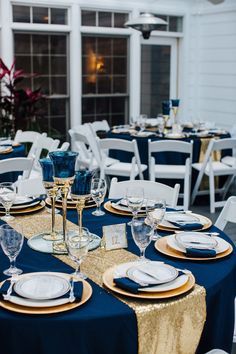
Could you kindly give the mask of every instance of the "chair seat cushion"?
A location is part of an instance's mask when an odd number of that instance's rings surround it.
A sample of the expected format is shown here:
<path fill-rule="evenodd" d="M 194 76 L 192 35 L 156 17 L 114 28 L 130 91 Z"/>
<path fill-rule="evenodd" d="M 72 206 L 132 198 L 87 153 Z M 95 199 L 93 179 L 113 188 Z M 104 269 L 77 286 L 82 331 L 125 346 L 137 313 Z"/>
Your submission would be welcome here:
<path fill-rule="evenodd" d="M 154 167 L 154 168 L 155 177 L 162 178 L 184 178 L 186 174 L 186 169 L 185 165 L 170 165 L 156 164 Z"/>
<path fill-rule="evenodd" d="M 234 169 L 231 167 L 221 162 L 217 161 L 213 161 L 212 164 L 212 168 L 215 176 L 216 175 L 223 175 L 232 174 L 236 173 L 236 169 Z M 193 168 L 199 171 L 201 170 L 203 164 L 201 163 L 196 163 L 192 164 L 192 166 Z M 210 171 L 209 168 L 209 163 L 208 163 L 205 170 L 205 174 L 209 176 Z"/>
<path fill-rule="evenodd" d="M 118 163 L 112 164 L 112 165 L 105 168 L 105 174 L 121 176 L 130 176 L 132 165 L 131 163 L 119 162 Z M 141 170 L 142 172 L 146 170 L 147 169 L 147 165 L 143 164 L 141 164 Z M 135 165 L 135 175 L 136 177 L 139 173 L 138 167 L 139 166 Z"/>

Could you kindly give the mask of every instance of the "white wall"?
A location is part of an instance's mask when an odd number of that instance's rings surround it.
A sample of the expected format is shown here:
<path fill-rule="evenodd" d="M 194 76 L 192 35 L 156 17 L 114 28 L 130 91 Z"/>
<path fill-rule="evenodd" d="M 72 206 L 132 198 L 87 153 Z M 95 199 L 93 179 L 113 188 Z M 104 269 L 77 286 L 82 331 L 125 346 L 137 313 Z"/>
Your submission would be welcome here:
<path fill-rule="evenodd" d="M 195 14 L 191 15 L 190 33 L 191 33 L 189 46 L 190 54 L 189 70 L 187 74 L 189 75 L 188 88 L 188 108 L 189 118 L 196 118 L 207 121 L 215 121 L 217 125 L 230 129 L 231 126 L 236 123 L 236 1 L 228 1 L 218 6 L 203 4 L 198 8 Z"/>

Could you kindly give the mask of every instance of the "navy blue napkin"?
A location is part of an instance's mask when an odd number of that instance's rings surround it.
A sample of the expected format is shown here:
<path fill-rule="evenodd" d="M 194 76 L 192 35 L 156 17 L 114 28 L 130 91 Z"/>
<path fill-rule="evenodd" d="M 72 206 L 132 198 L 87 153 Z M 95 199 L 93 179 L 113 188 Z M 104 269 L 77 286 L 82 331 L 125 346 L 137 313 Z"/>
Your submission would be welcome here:
<path fill-rule="evenodd" d="M 116 285 L 120 288 L 129 292 L 137 294 L 139 292 L 138 289 L 144 289 L 148 287 L 152 287 L 161 284 L 154 284 L 146 285 L 144 286 L 139 284 L 132 280 L 127 277 L 122 277 L 120 278 L 114 278 L 113 280 Z M 186 274 L 180 271 L 179 270 L 178 277 L 184 274 Z"/>
<path fill-rule="evenodd" d="M 15 206 L 25 206 L 29 205 L 29 206 L 33 203 L 40 202 L 45 199 L 45 195 L 40 195 L 40 196 L 29 201 L 21 203 L 15 204 Z M 14 207 L 14 204 L 13 205 Z"/>
<path fill-rule="evenodd" d="M 200 223 L 183 223 L 173 222 L 168 220 L 169 223 L 183 230 L 189 230 L 187 231 L 194 230 L 202 229 L 203 225 Z"/>
<path fill-rule="evenodd" d="M 206 249 L 190 248 L 186 248 L 186 256 L 189 257 L 202 258 L 215 257 L 216 255 L 216 251 L 213 249 Z"/>
<path fill-rule="evenodd" d="M 74 282 L 74 295 L 76 299 L 76 301 L 80 301 L 82 297 L 83 291 L 83 282 L 81 281 L 77 282 Z M 0 295 L 6 294 L 8 289 L 10 285 L 10 280 L 7 279 L 2 285 L 0 288 Z M 59 298 L 65 298 L 69 297 L 70 292 L 70 288 L 69 291 Z M 11 295 L 13 296 L 22 297 L 19 295 L 13 290 Z"/>

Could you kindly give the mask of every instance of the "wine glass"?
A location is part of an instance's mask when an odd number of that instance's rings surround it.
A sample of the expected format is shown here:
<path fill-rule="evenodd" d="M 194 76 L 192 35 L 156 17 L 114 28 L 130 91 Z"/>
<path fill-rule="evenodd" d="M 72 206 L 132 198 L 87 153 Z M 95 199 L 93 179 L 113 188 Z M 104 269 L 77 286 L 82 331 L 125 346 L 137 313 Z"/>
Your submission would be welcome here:
<path fill-rule="evenodd" d="M 127 205 L 130 210 L 132 213 L 133 217 L 136 217 L 138 213 L 142 206 L 144 199 L 144 189 L 141 187 L 137 187 L 131 187 L 127 188 L 126 193 L 126 199 Z M 130 222 L 127 224 L 131 226 L 131 222 Z"/>
<path fill-rule="evenodd" d="M 80 271 L 80 266 L 83 260 L 87 254 L 88 252 L 88 247 L 91 240 L 90 232 L 87 228 L 83 227 L 81 234 L 81 229 L 77 230 L 69 231 L 67 235 L 66 241 L 66 245 L 68 252 L 69 256 L 72 260 L 76 262 L 77 266 L 75 272 L 72 274 L 80 278 L 85 279 L 88 277 Z"/>
<path fill-rule="evenodd" d="M 5 255 L 9 258 L 10 262 L 10 267 L 2 272 L 6 275 L 11 276 L 17 275 L 22 273 L 22 270 L 16 267 L 15 265 L 16 259 L 21 250 L 23 243 L 24 238 L 22 233 L 22 229 L 20 227 L 20 231 L 17 231 L 7 224 L 5 224 L 0 227 L 0 241 L 2 249 Z"/>
<path fill-rule="evenodd" d="M 153 235 L 153 240 L 157 240 L 157 239 L 161 238 L 161 237 L 156 230 L 158 225 L 160 224 L 164 217 L 166 209 L 166 204 L 165 200 L 158 200 L 156 201 L 148 200 L 146 206 L 146 222 L 152 227 L 154 232 Z"/>
<path fill-rule="evenodd" d="M 132 236 L 135 243 L 138 247 L 140 251 L 140 259 L 141 261 L 145 260 L 145 251 L 147 247 L 150 243 L 152 239 L 153 233 L 153 227 L 145 222 L 145 218 L 141 217 L 135 217 L 132 219 L 131 228 Z"/>
<path fill-rule="evenodd" d="M 101 216 L 105 214 L 106 213 L 102 211 L 100 207 L 102 202 L 103 202 L 105 197 L 107 188 L 106 181 L 103 179 L 97 178 L 93 178 L 91 184 L 91 194 L 92 198 L 95 202 L 97 206 L 97 209 L 91 213 L 96 216 Z"/>
<path fill-rule="evenodd" d="M 142 133 L 145 129 L 146 128 L 147 116 L 146 114 L 141 114 L 139 118 L 140 133 L 141 131 Z"/>
<path fill-rule="evenodd" d="M 16 195 L 16 189 L 14 183 L 8 182 L 2 182 L 4 183 L 0 183 L 0 202 L 3 206 L 5 209 L 5 214 L 1 219 L 7 222 L 13 220 L 14 218 L 15 217 L 11 216 L 9 212 L 11 207 L 14 202 Z"/>

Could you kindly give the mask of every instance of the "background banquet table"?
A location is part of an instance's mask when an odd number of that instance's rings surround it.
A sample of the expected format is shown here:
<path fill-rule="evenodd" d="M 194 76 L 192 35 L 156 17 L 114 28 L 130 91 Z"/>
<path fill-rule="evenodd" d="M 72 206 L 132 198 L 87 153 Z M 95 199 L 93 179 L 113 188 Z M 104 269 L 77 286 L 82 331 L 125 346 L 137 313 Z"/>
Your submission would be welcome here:
<path fill-rule="evenodd" d="M 202 160 L 210 139 L 215 138 L 229 138 L 231 134 L 227 132 L 212 133 L 202 137 L 198 134 L 192 134 L 188 137 L 177 139 L 177 140 L 189 142 L 192 140 L 193 142 L 193 163 L 198 162 Z M 137 135 L 132 135 L 128 133 L 116 133 L 112 130 L 107 133 L 107 138 L 115 138 L 129 140 L 136 139 L 138 146 L 140 155 L 141 163 L 148 165 L 148 140 L 154 141 L 166 139 L 173 140 L 169 138 L 157 136 L 154 132 L 153 134 L 146 137 L 140 137 Z M 157 164 L 174 164 L 176 165 L 185 163 L 185 155 L 175 152 L 173 155 L 173 152 L 161 152 L 163 153 L 154 154 Z M 129 161 L 129 157 L 127 153 L 124 153 L 113 150 L 110 155 L 115 158 L 121 159 L 123 161 Z M 148 180 L 148 170 L 144 172 L 144 178 Z M 232 154 L 228 151 L 225 151 L 224 154 Z M 194 173 L 193 180 L 197 177 Z"/>
<path fill-rule="evenodd" d="M 10 158 L 20 157 L 24 157 L 25 155 L 25 147 L 22 143 L 21 145 L 12 147 L 13 150 L 11 152 L 7 153 L 0 153 L 0 161 L 3 160 Z M 19 175 L 19 172 L 10 172 L 8 173 L 0 174 L 0 182 L 12 182 L 16 181 Z"/>
<path fill-rule="evenodd" d="M 31 315 L 17 314 L 0 308 L 0 320 L 1 348 L 4 354 L 42 354 L 63 353 L 72 354 L 76 353 L 85 354 L 101 353 L 106 354 L 138 354 L 138 345 L 137 322 L 133 309 L 112 294 L 89 279 L 93 289 L 92 297 L 86 304 L 71 311 L 50 315 Z M 148 258 L 167 262 L 179 268 L 186 268 L 192 271 L 196 278 L 196 283 L 203 286 L 206 290 L 207 318 L 197 353 L 204 353 L 214 347 L 218 347 L 230 352 L 234 322 L 234 307 L 236 266 L 235 251 L 228 257 L 221 260 L 200 262 L 182 260 L 178 260 L 162 255 L 154 249 L 153 244 L 148 247 L 146 254 Z M 25 243 L 23 249 L 17 260 L 18 265 L 26 272 L 41 271 L 58 271 L 70 273 L 72 268 L 50 255 L 37 252 L 30 249 Z M 102 236 L 102 225 L 108 225 L 127 222 L 129 218 L 113 215 L 107 212 L 103 217 L 92 217 L 92 209 L 85 209 L 84 214 L 84 224 L 92 232 Z M 44 218 L 49 217 L 39 213 L 35 219 L 30 216 L 19 218 L 20 222 L 31 230 L 36 222 L 43 224 Z M 128 251 L 138 254 L 139 252 L 132 239 L 129 226 L 127 227 Z M 7 257 L 0 254 L 0 280 L 4 279 L 2 272 L 8 265 Z M 73 210 L 68 210 L 67 218 L 73 222 L 77 222 L 77 213 Z M 96 270 L 85 266 L 85 271 L 92 274 Z M 223 232 L 222 237 L 232 243 Z M 196 317 L 198 316 L 196 308 Z"/>

